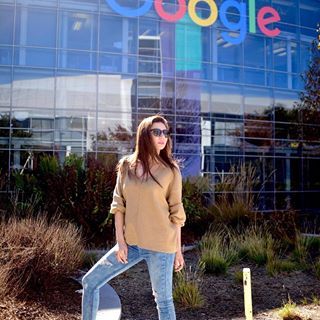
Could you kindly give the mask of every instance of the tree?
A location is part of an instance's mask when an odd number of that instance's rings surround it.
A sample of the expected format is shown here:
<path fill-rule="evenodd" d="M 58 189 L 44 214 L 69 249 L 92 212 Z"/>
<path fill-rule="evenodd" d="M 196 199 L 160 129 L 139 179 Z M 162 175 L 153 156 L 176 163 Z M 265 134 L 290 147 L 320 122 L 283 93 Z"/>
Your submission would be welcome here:
<path fill-rule="evenodd" d="M 305 84 L 304 87 L 304 91 L 300 93 L 300 101 L 296 103 L 295 107 L 300 111 L 301 117 L 302 122 L 308 126 L 304 126 L 304 131 L 303 135 L 305 140 L 313 141 L 318 139 L 320 132 L 320 127 L 314 126 L 315 124 L 320 125 L 320 30 L 318 24 L 317 35 L 317 39 L 311 42 L 310 55 L 310 59 L 308 69 L 302 74 L 302 78 Z"/>

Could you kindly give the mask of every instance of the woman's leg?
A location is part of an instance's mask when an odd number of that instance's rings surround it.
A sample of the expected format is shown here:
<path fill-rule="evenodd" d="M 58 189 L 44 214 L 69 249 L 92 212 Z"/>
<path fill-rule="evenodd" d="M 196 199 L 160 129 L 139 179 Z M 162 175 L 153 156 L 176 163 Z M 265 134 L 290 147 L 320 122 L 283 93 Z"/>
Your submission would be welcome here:
<path fill-rule="evenodd" d="M 173 267 L 175 254 L 168 253 L 164 253 L 149 251 L 143 256 L 147 262 L 150 277 L 152 286 L 153 293 L 157 306 L 159 320 L 176 320 L 175 310 L 173 302 L 172 290 Z"/>
<path fill-rule="evenodd" d="M 82 304 L 82 320 L 95 320 L 98 308 L 99 302 L 99 288 L 114 277 L 118 275 L 128 269 L 142 260 L 139 253 L 137 247 L 132 246 L 128 246 L 128 264 L 119 263 L 116 258 L 115 251 L 118 249 L 116 245 L 97 262 L 85 275 L 82 280 L 83 289 Z"/>

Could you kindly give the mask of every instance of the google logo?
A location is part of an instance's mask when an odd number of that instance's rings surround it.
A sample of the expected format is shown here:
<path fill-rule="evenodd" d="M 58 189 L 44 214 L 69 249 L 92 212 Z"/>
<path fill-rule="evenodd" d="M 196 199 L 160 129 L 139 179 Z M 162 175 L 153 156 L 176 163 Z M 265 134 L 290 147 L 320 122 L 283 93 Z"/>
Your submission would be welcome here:
<path fill-rule="evenodd" d="M 235 44 L 239 44 L 245 39 L 247 32 L 247 23 L 246 19 L 247 9 L 247 4 L 233 0 L 227 0 L 222 3 L 219 9 L 219 13 L 217 6 L 214 0 L 189 0 L 188 5 L 186 4 L 186 0 L 178 0 L 178 10 L 174 13 L 170 13 L 166 12 L 163 6 L 163 0 L 154 0 L 155 9 L 160 18 L 169 22 L 175 22 L 183 18 L 187 10 L 189 15 L 193 22 L 202 27 L 207 27 L 215 23 L 219 15 L 219 18 L 222 24 L 230 31 L 239 32 L 239 37 L 233 37 L 227 32 L 220 32 L 225 41 Z M 248 17 L 249 33 L 256 33 L 256 19 L 261 32 L 270 37 L 274 37 L 280 34 L 279 28 L 273 28 L 269 25 L 275 22 L 279 22 L 280 18 L 279 14 L 274 8 L 267 6 L 261 7 L 256 16 L 256 9 L 255 0 L 248 0 Z M 144 4 L 140 7 L 135 9 L 124 7 L 118 4 L 116 0 L 105 0 L 116 13 L 126 17 L 137 17 L 146 14 L 151 8 L 153 0 L 145 0 Z M 196 10 L 196 7 L 199 2 L 205 2 L 210 9 L 209 17 L 204 18 L 199 16 Z M 235 22 L 229 20 L 227 15 L 230 8 L 236 9 L 239 13 L 239 21 Z"/>

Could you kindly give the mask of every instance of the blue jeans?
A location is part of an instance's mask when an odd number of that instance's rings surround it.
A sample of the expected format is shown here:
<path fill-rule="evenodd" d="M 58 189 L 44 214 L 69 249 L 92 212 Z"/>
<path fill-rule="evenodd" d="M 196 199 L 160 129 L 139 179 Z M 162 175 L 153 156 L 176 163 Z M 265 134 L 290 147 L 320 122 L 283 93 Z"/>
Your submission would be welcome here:
<path fill-rule="evenodd" d="M 167 253 L 157 252 L 140 248 L 136 246 L 128 246 L 128 264 L 119 263 L 116 258 L 115 251 L 118 249 L 117 244 L 97 262 L 86 274 L 82 280 L 83 289 L 82 304 L 82 320 L 95 320 L 99 303 L 99 288 L 116 276 L 143 260 L 146 260 L 149 272 L 153 293 L 157 306 L 159 320 L 176 320 L 175 312 L 172 295 L 172 284 L 173 268 L 175 253 Z"/>

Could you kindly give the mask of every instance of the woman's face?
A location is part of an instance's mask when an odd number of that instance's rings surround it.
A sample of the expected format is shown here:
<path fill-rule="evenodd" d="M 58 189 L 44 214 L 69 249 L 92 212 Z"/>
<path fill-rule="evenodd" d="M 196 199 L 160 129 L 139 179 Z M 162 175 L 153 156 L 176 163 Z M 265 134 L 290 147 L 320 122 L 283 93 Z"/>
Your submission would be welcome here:
<path fill-rule="evenodd" d="M 150 129 L 151 133 L 151 137 L 153 144 L 155 147 L 158 154 L 159 154 L 162 149 L 164 149 L 168 140 L 168 136 L 169 132 L 166 127 L 162 122 L 155 122 L 157 123 L 153 123 Z"/>

